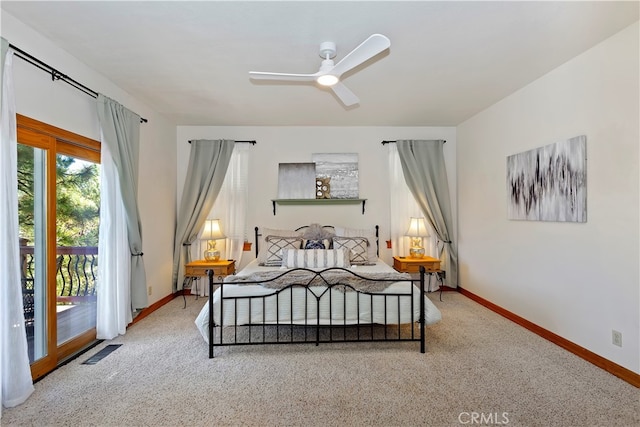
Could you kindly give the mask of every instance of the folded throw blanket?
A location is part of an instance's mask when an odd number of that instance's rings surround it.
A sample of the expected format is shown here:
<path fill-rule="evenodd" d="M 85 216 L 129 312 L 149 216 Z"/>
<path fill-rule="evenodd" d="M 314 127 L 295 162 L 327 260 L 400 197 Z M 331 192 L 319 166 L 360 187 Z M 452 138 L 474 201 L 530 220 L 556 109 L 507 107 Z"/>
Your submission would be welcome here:
<path fill-rule="evenodd" d="M 337 285 L 332 287 L 343 292 L 352 288 L 361 292 L 380 292 L 395 282 L 412 280 L 412 276 L 407 273 L 391 272 L 384 272 L 368 273 L 364 275 L 357 274 L 349 270 L 338 268 L 333 268 L 317 271 L 307 269 L 298 268 L 284 271 L 269 271 L 252 273 L 246 276 L 226 276 L 223 282 L 237 284 L 258 284 L 264 287 L 274 289 L 282 289 L 293 284 L 307 286 L 322 286 Z"/>

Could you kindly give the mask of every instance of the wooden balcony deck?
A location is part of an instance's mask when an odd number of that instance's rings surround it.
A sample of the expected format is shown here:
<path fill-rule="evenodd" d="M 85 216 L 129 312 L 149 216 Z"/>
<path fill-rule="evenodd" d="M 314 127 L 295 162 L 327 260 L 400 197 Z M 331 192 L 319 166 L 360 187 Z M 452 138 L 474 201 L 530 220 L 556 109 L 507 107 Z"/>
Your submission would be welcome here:
<path fill-rule="evenodd" d="M 57 305 L 57 341 L 58 345 L 62 344 L 96 326 L 96 304 Z M 32 327 L 27 328 L 27 336 L 28 350 L 30 363 L 34 362 L 34 338 L 35 320 Z"/>

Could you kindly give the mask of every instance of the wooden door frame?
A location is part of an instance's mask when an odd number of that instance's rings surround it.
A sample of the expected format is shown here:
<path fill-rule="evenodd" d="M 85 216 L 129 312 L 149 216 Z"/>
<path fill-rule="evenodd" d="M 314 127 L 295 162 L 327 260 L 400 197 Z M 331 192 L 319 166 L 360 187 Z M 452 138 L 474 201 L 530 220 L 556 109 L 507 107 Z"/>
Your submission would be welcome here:
<path fill-rule="evenodd" d="M 18 143 L 46 150 L 47 166 L 46 174 L 47 178 L 46 188 L 47 194 L 46 226 L 47 252 L 47 297 L 46 304 L 47 338 L 47 354 L 42 358 L 35 361 L 31 365 L 31 373 L 34 380 L 52 371 L 65 359 L 95 341 L 97 331 L 93 328 L 58 346 L 57 341 L 56 284 L 56 259 L 57 253 L 56 219 L 57 211 L 56 173 L 56 162 L 58 154 L 66 155 L 95 163 L 100 164 L 100 142 L 19 114 L 17 114 L 17 139 Z"/>

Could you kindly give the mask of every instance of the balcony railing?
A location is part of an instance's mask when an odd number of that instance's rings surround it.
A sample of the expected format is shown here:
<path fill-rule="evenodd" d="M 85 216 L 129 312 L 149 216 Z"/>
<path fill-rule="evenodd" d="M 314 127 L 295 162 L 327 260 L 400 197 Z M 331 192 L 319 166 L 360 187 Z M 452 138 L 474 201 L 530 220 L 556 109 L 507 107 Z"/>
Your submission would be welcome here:
<path fill-rule="evenodd" d="M 98 260 L 98 247 L 57 247 L 56 254 L 56 294 L 57 304 L 72 304 L 94 302 L 96 297 L 96 283 Z M 30 246 L 20 246 L 21 265 L 21 275 L 25 321 L 27 328 L 33 327 L 34 315 L 34 288 L 35 266 L 34 248 Z"/>

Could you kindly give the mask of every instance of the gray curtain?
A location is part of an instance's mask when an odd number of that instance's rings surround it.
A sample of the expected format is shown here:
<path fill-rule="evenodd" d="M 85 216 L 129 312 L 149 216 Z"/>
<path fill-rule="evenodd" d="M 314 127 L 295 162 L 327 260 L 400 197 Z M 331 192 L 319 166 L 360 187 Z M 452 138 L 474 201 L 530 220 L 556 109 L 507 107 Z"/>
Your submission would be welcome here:
<path fill-rule="evenodd" d="M 190 158 L 181 201 L 179 208 L 174 245 L 174 259 L 172 280 L 174 292 L 178 290 L 178 280 L 185 263 L 190 262 L 190 245 L 194 241 L 205 222 L 221 189 L 229 164 L 235 143 L 233 140 L 193 140 L 191 144 Z"/>
<path fill-rule="evenodd" d="M 411 192 L 424 213 L 426 219 L 431 225 L 435 231 L 439 240 L 443 245 L 440 257 L 442 261 L 442 268 L 446 271 L 445 284 L 450 287 L 458 287 L 458 274 L 457 245 L 451 239 L 453 228 L 449 190 L 444 160 L 443 147 L 445 140 L 397 140 L 397 146 L 405 180 Z"/>
<path fill-rule="evenodd" d="M 120 189 L 126 213 L 129 245 L 132 257 L 131 264 L 131 300 L 132 310 L 136 311 L 148 306 L 146 278 L 142 249 L 142 234 L 138 203 L 139 139 L 140 117 L 115 101 L 99 94 L 97 100 L 97 111 L 102 134 L 102 143 L 107 144 L 108 148 L 111 153 L 118 172 Z"/>

